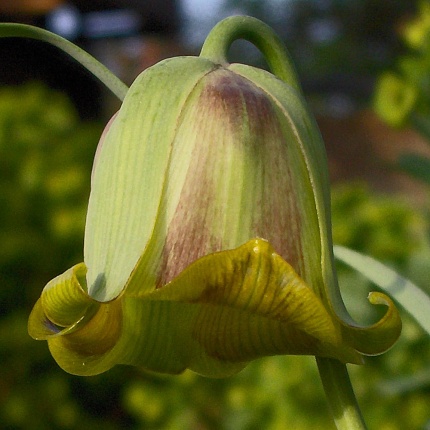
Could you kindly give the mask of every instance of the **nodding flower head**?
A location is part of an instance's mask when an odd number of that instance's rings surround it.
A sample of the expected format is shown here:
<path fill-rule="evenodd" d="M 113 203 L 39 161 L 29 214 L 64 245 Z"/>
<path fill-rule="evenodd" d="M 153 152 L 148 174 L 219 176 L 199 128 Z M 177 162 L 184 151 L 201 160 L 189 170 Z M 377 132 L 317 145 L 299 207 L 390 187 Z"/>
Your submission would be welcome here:
<path fill-rule="evenodd" d="M 130 364 L 161 372 L 178 373 L 187 368 L 208 376 L 223 376 L 237 372 L 250 360 L 270 354 L 303 354 L 335 358 L 344 362 L 361 363 L 363 354 L 380 354 L 390 347 L 400 334 L 401 322 L 392 301 L 380 293 L 372 293 L 370 302 L 389 306 L 384 318 L 371 327 L 360 327 L 348 316 L 339 294 L 332 256 L 327 165 L 323 142 L 302 96 L 295 72 L 281 42 L 267 26 L 252 17 L 233 17 L 219 23 L 208 36 L 199 57 L 178 57 L 162 61 L 142 73 L 131 86 L 118 113 L 106 126 L 95 157 L 86 226 L 84 260 L 47 284 L 29 319 L 29 332 L 35 339 L 47 339 L 54 358 L 68 372 L 85 375 L 103 372 L 116 364 Z M 255 44 L 264 53 L 272 73 L 246 65 L 227 63 L 226 52 L 233 41 L 241 37 Z"/>

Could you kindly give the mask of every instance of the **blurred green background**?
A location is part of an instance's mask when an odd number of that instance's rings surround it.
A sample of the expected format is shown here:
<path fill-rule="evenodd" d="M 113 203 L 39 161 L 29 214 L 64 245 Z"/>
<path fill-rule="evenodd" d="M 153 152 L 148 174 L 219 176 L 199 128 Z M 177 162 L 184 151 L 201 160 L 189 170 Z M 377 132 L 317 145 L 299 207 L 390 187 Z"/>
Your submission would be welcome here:
<path fill-rule="evenodd" d="M 26 332 L 28 315 L 46 282 L 82 259 L 83 236 L 92 160 L 103 125 L 103 118 L 87 119 L 68 95 L 39 81 L 0 87 L 0 429 L 189 429 L 193 430 L 232 429 L 333 429 L 313 357 L 270 357 L 253 362 L 238 375 L 227 379 L 206 379 L 189 372 L 179 376 L 158 375 L 127 367 L 118 367 L 102 375 L 84 378 L 69 375 L 59 369 L 49 353 L 46 343 L 33 341 Z M 332 198 L 334 238 L 335 242 L 369 254 L 394 267 L 430 293 L 429 197 L 427 184 L 419 199 L 414 198 L 414 181 L 410 193 L 400 192 L 383 193 L 384 186 L 375 187 L 372 178 L 340 181 L 333 173 L 334 182 Z M 417 325 L 404 314 L 404 329 L 400 340 L 391 351 L 381 357 L 369 357 L 365 366 L 350 366 L 350 372 L 358 399 L 370 428 L 385 430 L 410 429 L 430 429 L 430 342 Z M 400 35 L 384 58 L 367 56 L 364 41 L 349 33 L 349 40 L 336 37 L 316 41 L 301 50 L 298 41 L 294 52 L 299 58 L 299 68 L 313 61 L 312 73 L 304 73 L 310 102 L 318 115 L 354 115 L 357 110 L 372 105 L 373 83 L 357 96 L 347 88 L 345 99 L 333 109 L 332 93 L 320 86 L 321 80 L 313 77 L 328 77 L 343 64 L 345 74 L 353 79 L 376 81 L 382 70 L 394 70 L 402 52 Z M 348 12 L 361 11 L 362 20 L 370 25 L 373 10 L 380 10 L 374 2 L 366 1 L 367 12 L 356 2 L 299 2 L 304 21 L 313 22 L 312 17 L 343 23 L 341 11 L 346 14 L 345 29 L 354 17 Z M 356 274 L 339 265 L 339 277 L 344 298 L 352 314 L 363 323 L 375 317 L 366 300 L 370 285 Z M 279 22 L 264 13 L 263 2 L 245 0 L 234 5 L 279 26 Z M 399 7 L 390 15 L 424 18 L 424 9 L 411 16 L 405 2 L 394 2 Z M 430 105 L 428 94 L 411 113 Z M 414 128 L 407 117 L 401 127 Z M 388 169 L 395 171 L 400 166 L 393 162 Z M 313 92 L 312 82 L 324 90 Z"/>

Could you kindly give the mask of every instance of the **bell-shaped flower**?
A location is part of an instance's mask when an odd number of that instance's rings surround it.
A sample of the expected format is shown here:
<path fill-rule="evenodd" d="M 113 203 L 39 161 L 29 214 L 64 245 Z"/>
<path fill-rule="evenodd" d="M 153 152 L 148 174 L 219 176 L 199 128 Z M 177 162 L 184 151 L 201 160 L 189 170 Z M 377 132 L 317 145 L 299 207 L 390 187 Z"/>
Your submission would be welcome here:
<path fill-rule="evenodd" d="M 379 354 L 390 348 L 400 334 L 401 323 L 396 309 L 386 296 L 373 292 L 370 302 L 389 306 L 385 316 L 371 327 L 360 327 L 349 317 L 340 298 L 332 256 L 326 155 L 318 129 L 306 106 L 293 69 L 282 44 L 268 27 L 251 18 L 236 17 L 223 21 L 210 33 L 199 57 L 177 57 L 163 61 L 143 72 L 131 86 L 118 113 L 109 122 L 98 146 L 94 164 L 85 235 L 84 260 L 47 284 L 29 319 L 29 332 L 35 339 L 46 339 L 53 356 L 62 368 L 73 374 L 88 375 L 100 373 L 117 364 L 137 365 L 154 371 L 177 373 L 187 368 L 208 376 L 225 376 L 241 370 L 250 359 L 277 354 L 305 354 L 338 359 L 343 362 L 362 363 L 362 354 Z M 265 54 L 273 74 L 250 66 L 227 63 L 226 52 L 236 38 L 247 38 Z"/>

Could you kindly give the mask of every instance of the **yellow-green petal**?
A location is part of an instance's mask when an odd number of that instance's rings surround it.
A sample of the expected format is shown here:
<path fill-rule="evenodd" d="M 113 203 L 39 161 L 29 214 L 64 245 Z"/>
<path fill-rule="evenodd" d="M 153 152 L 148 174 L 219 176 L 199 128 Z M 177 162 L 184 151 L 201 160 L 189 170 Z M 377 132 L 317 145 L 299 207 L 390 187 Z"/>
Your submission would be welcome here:
<path fill-rule="evenodd" d="M 90 298 L 85 290 L 86 281 L 85 283 L 86 266 L 82 263 L 69 269 L 49 282 L 44 289 L 30 316 L 29 323 L 29 332 L 31 336 L 37 339 L 46 339 L 53 335 L 61 334 L 69 332 L 74 329 L 84 320 L 92 316 L 98 306 L 96 302 Z"/>
<path fill-rule="evenodd" d="M 149 295 L 152 300 L 170 300 L 183 303 L 199 304 L 199 311 L 192 330 L 196 339 L 208 355 L 227 361 L 246 361 L 266 355 L 285 354 L 297 354 L 318 355 L 338 358 L 343 361 L 361 363 L 361 358 L 354 350 L 343 345 L 339 327 L 310 287 L 303 281 L 289 264 L 278 255 L 267 241 L 260 239 L 254 239 L 234 250 L 219 252 L 202 258 L 190 266 L 169 284 Z"/>
<path fill-rule="evenodd" d="M 129 364 L 155 371 L 170 373 L 178 373 L 188 368 L 205 375 L 219 377 L 237 372 L 250 360 L 267 355 L 284 354 L 306 354 L 337 358 L 344 362 L 361 363 L 361 357 L 354 349 L 343 343 L 340 326 L 327 311 L 321 301 L 292 268 L 273 249 L 269 243 L 261 239 L 254 239 L 236 249 L 212 254 L 199 259 L 168 284 L 144 296 L 122 295 L 111 302 L 99 303 L 88 297 L 87 302 L 98 307 L 87 319 L 76 314 L 79 323 L 69 332 L 59 332 L 57 328 L 51 328 L 47 315 L 55 313 L 63 296 L 77 297 L 76 303 L 63 304 L 66 315 L 68 308 L 74 312 L 81 300 L 80 293 L 82 289 L 76 282 L 76 273 L 68 271 L 55 282 L 51 281 L 45 292 L 52 295 L 52 299 L 38 303 L 30 318 L 30 327 L 41 327 L 51 333 L 46 336 L 52 354 L 62 368 L 73 374 L 88 375 L 100 373 L 117 364 Z M 33 334 L 39 331 L 34 329 L 29 331 Z"/>
<path fill-rule="evenodd" d="M 35 305 L 29 317 L 28 330 L 32 337 L 39 340 L 47 340 L 52 354 L 62 368 L 72 373 L 85 374 L 74 369 L 81 367 L 85 368 L 86 363 L 102 356 L 116 344 L 120 336 L 122 325 L 122 312 L 120 300 L 107 303 L 99 303 L 89 296 L 85 289 L 86 285 L 85 278 L 86 266 L 82 263 L 71 268 L 48 283 L 44 289 L 40 298 Z"/>
<path fill-rule="evenodd" d="M 388 307 L 383 317 L 373 325 L 367 326 L 361 326 L 351 321 L 342 320 L 342 330 L 345 341 L 361 353 L 367 355 L 376 355 L 384 353 L 393 346 L 400 336 L 402 328 L 402 322 L 398 311 L 394 303 L 387 295 L 380 292 L 371 292 L 368 298 L 369 302 L 374 305 L 382 305 Z"/>

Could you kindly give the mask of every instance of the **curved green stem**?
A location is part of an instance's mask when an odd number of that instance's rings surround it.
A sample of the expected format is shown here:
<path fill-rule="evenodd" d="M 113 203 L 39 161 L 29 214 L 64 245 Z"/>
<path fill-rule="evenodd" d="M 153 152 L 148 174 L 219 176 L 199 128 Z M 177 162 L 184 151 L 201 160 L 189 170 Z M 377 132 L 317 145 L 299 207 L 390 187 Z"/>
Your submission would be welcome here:
<path fill-rule="evenodd" d="M 235 40 L 242 39 L 249 41 L 257 47 L 263 54 L 273 74 L 296 89 L 300 91 L 300 84 L 292 61 L 282 41 L 270 27 L 256 18 L 245 16 L 234 16 L 225 19 L 216 25 L 211 31 L 207 37 L 200 54 L 201 57 L 206 58 L 218 64 L 227 64 L 227 54 L 231 45 Z"/>
<path fill-rule="evenodd" d="M 0 23 L 0 37 L 15 37 L 36 39 L 48 43 L 57 47 L 69 55 L 81 64 L 96 77 L 111 91 L 122 101 L 129 88 L 108 69 L 88 53 L 69 41 L 55 34 L 37 27 L 23 24 L 7 23 Z"/>
<path fill-rule="evenodd" d="M 357 402 L 350 380 L 346 366 L 337 360 L 317 357 L 316 358 L 321 378 L 328 401 L 336 426 L 338 430 L 365 430 L 366 426 Z"/>

